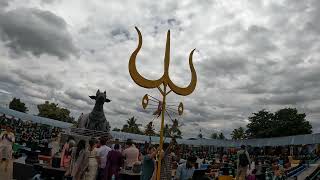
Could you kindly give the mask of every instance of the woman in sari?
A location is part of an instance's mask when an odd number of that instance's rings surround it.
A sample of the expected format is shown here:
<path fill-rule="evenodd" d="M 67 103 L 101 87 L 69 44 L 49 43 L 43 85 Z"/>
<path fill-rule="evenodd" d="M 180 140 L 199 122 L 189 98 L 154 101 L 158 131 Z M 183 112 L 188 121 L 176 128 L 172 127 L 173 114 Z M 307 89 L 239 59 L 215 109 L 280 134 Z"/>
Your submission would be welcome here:
<path fill-rule="evenodd" d="M 75 145 L 75 142 L 73 137 L 71 136 L 69 136 L 67 141 L 64 145 L 61 153 L 61 158 L 60 167 L 65 169 L 66 170 L 68 169 L 70 165 L 71 157 L 72 147 L 76 146 Z"/>
<path fill-rule="evenodd" d="M 72 148 L 71 161 L 70 167 L 66 173 L 66 175 L 70 175 L 71 176 L 73 180 L 84 180 L 85 176 L 85 173 L 88 167 L 88 153 L 86 150 L 85 145 L 86 147 L 86 143 L 84 140 L 80 140 L 76 147 Z"/>
<path fill-rule="evenodd" d="M 96 141 L 95 139 L 91 139 L 89 142 L 88 155 L 88 167 L 87 171 L 85 175 L 85 180 L 95 180 L 97 176 L 98 164 L 97 154 Z"/>

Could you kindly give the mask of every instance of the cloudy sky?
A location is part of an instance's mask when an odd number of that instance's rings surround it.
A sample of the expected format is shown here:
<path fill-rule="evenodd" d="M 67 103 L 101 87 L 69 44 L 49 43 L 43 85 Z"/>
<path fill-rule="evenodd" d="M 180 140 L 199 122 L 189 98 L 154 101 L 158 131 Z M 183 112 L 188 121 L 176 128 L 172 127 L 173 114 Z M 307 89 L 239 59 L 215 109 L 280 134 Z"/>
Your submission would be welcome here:
<path fill-rule="evenodd" d="M 137 59 L 139 72 L 150 79 L 158 78 L 162 75 L 166 30 L 171 29 L 171 54 L 170 75 L 174 82 L 180 86 L 189 85 L 190 75 L 188 64 L 188 55 L 193 48 L 197 48 L 193 58 L 198 77 L 198 83 L 194 93 L 184 98 L 171 93 L 168 100 L 172 105 L 182 101 L 185 107 L 184 115 L 179 118 L 185 138 L 195 136 L 201 128 L 206 137 L 212 132 L 221 132 L 229 134 L 233 128 L 246 125 L 248 116 L 252 113 L 264 108 L 272 111 L 286 107 L 295 107 L 307 114 L 307 119 L 312 123 L 314 132 L 320 132 L 320 83 L 319 79 L 320 75 L 320 0 L 264 0 L 259 1 L 231 0 L 194 1 L 190 0 L 174 1 L 127 0 L 123 1 L 88 0 L 0 0 L 0 103 L 4 108 L 14 96 L 27 103 L 31 113 L 37 114 L 36 105 L 48 100 L 71 110 L 73 116 L 77 118 L 81 112 L 89 113 L 95 103 L 87 96 L 95 94 L 97 89 L 106 90 L 112 102 L 104 106 L 106 116 L 112 127 L 121 127 L 130 116 L 135 116 L 143 126 L 152 119 L 151 110 L 143 110 L 140 103 L 143 95 L 147 93 L 159 98 L 158 90 L 147 90 L 137 86 L 132 80 L 128 72 L 128 60 L 137 43 L 137 34 L 134 27 L 139 27 L 143 36 L 143 45 Z"/>

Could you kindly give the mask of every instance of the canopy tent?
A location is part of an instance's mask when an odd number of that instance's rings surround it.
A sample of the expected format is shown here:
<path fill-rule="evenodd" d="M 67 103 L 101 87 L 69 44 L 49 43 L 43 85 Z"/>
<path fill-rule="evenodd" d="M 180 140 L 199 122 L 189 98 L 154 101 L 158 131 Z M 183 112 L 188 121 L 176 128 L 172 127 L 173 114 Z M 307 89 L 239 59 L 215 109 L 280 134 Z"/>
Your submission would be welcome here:
<path fill-rule="evenodd" d="M 3 114 L 15 117 L 16 118 L 20 119 L 23 121 L 29 121 L 29 120 L 35 123 L 45 124 L 46 125 L 62 128 L 70 128 L 73 124 L 60 121 L 47 118 L 37 116 L 21 112 L 16 111 L 14 110 L 1 107 L 0 108 L 0 114 Z"/>
<path fill-rule="evenodd" d="M 315 134 L 311 134 L 291 136 L 271 138 L 252 139 L 238 140 L 229 140 L 207 139 L 197 139 L 193 140 L 181 139 L 175 139 L 180 144 L 192 145 L 197 146 L 206 146 L 229 147 L 239 147 L 242 145 L 249 145 L 254 147 L 273 146 L 297 145 L 310 144 L 320 144 L 320 133 Z M 134 134 L 119 132 L 112 131 L 111 134 L 113 137 L 122 140 L 131 139 L 135 141 L 143 142 L 147 141 L 148 142 L 151 140 L 152 143 L 159 143 L 159 137 Z M 165 138 L 165 142 L 170 142 L 171 138 Z"/>

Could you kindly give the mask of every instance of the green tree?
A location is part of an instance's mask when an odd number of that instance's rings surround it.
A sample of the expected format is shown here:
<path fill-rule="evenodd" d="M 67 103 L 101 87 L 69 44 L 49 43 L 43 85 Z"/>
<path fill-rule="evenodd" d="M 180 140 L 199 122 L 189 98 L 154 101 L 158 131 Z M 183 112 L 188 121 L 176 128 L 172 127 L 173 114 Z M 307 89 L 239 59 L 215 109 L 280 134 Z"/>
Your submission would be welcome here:
<path fill-rule="evenodd" d="M 25 113 L 29 110 L 28 109 L 25 104 L 26 103 L 21 102 L 21 100 L 14 97 L 10 103 L 9 104 L 9 109 L 15 110 L 21 112 Z"/>
<path fill-rule="evenodd" d="M 38 110 L 39 112 L 38 116 L 44 117 L 57 120 L 66 122 L 73 123 L 75 122 L 74 117 L 70 116 L 70 112 L 68 109 L 59 107 L 58 104 L 52 103 L 48 102 L 50 101 L 46 101 L 44 102 L 46 103 L 37 105 Z"/>
<path fill-rule="evenodd" d="M 307 114 L 303 113 L 298 113 L 298 110 L 295 108 L 283 108 L 285 109 L 281 109 L 274 113 L 274 126 L 272 135 L 273 137 L 288 136 L 306 134 L 311 134 L 312 132 L 312 125 L 305 119 Z"/>
<path fill-rule="evenodd" d="M 115 127 L 112 131 L 120 132 L 121 130 L 120 129 Z"/>
<path fill-rule="evenodd" d="M 253 113 L 253 116 L 249 117 L 249 123 L 247 126 L 247 131 L 246 131 L 250 138 L 264 138 L 273 137 L 288 136 L 304 134 L 308 134 L 312 133 L 312 125 L 304 118 L 306 117 L 305 113 L 298 113 L 297 108 L 286 108 L 276 111 L 275 113 L 271 113 L 265 110 L 262 110 L 257 113 Z"/>
<path fill-rule="evenodd" d="M 210 138 L 213 139 L 218 139 L 218 134 L 214 132 L 214 133 L 211 134 Z"/>
<path fill-rule="evenodd" d="M 250 138 L 259 138 L 272 137 L 273 121 L 274 117 L 273 113 L 268 112 L 267 110 L 263 109 L 256 113 L 253 113 L 253 116 L 249 117 L 249 122 L 247 125 L 247 133 Z"/>
<path fill-rule="evenodd" d="M 133 117 L 132 117 L 127 120 L 127 124 L 123 125 L 123 127 L 121 131 L 124 132 L 136 134 L 142 134 L 141 130 L 138 128 L 142 125 L 141 124 L 137 124 L 136 121 L 138 120 Z"/>
<path fill-rule="evenodd" d="M 222 132 L 218 135 L 218 139 L 222 139 L 221 140 L 225 139 L 225 137 L 223 133 Z"/>
<path fill-rule="evenodd" d="M 154 127 L 152 122 L 151 122 L 147 124 L 144 131 L 144 134 L 148 136 L 155 136 L 156 135 Z"/>
<path fill-rule="evenodd" d="M 239 127 L 239 128 L 234 129 L 231 134 L 232 139 L 236 139 L 234 140 L 240 139 L 244 139 L 245 137 L 245 131 L 243 127 Z"/>

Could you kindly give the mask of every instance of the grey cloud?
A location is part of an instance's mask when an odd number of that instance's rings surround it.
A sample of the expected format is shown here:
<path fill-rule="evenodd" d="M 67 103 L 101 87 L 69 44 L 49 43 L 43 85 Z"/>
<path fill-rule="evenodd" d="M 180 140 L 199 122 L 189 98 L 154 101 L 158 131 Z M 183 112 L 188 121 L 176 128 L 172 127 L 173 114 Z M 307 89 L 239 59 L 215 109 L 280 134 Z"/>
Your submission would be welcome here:
<path fill-rule="evenodd" d="M 130 38 L 130 34 L 128 30 L 123 28 L 119 28 L 121 27 L 114 29 L 111 31 L 111 36 L 116 39 L 119 39 L 119 42 L 121 42 L 129 39 Z"/>
<path fill-rule="evenodd" d="M 12 0 L 1 0 L 0 3 L 0 10 L 7 7 L 9 4 L 9 2 Z"/>
<path fill-rule="evenodd" d="M 56 79 L 55 76 L 51 75 L 52 74 L 42 73 L 43 72 L 36 74 L 31 72 L 27 72 L 23 70 L 13 70 L 13 73 L 17 75 L 18 75 L 19 79 L 22 79 L 37 85 L 47 86 L 51 88 L 55 88 L 59 89 L 62 88 L 63 84 L 61 81 L 61 80 Z"/>
<path fill-rule="evenodd" d="M 59 0 L 41 0 L 42 3 L 46 3 L 50 4 L 55 2 Z"/>
<path fill-rule="evenodd" d="M 200 72 L 205 78 L 212 78 L 207 76 L 209 74 L 217 76 L 226 76 L 233 77 L 237 75 L 247 73 L 248 64 L 248 60 L 240 56 L 235 55 L 233 56 L 229 54 L 225 54 L 222 56 L 211 57 L 210 59 L 204 59 L 199 66 Z"/>
<path fill-rule="evenodd" d="M 0 13 L 0 31 L 2 39 L 6 42 L 7 46 L 16 54 L 22 54 L 29 51 L 34 55 L 39 56 L 44 53 L 55 56 L 59 57 L 61 59 L 67 58 L 71 55 L 77 53 L 76 47 L 73 44 L 71 36 L 68 31 L 66 22 L 62 18 L 57 16 L 50 11 L 46 11 L 35 9 L 22 8 L 20 9 L 16 9 L 9 11 Z"/>
<path fill-rule="evenodd" d="M 277 46 L 269 39 L 273 36 L 273 32 L 268 29 L 267 28 L 255 25 L 251 26 L 250 26 L 245 37 L 247 37 L 247 42 L 249 43 L 250 47 L 249 53 L 251 53 L 251 55 L 257 55 L 262 56 L 271 51 L 275 51 L 277 48 Z"/>
<path fill-rule="evenodd" d="M 7 83 L 17 86 L 19 86 L 22 81 L 14 75 L 13 74 L 5 73 L 0 73 L 0 82 L 3 83 Z"/>
<path fill-rule="evenodd" d="M 89 95 L 84 94 L 79 91 L 82 91 L 78 89 L 72 90 L 73 89 L 69 89 L 65 91 L 65 94 L 71 98 L 72 99 L 77 100 L 81 100 L 91 105 L 94 104 L 94 100 L 91 100 L 89 97 Z"/>
<path fill-rule="evenodd" d="M 314 98 L 307 95 L 291 94 L 282 94 L 278 95 L 274 95 L 270 97 L 266 98 L 266 97 L 257 99 L 258 103 L 264 104 L 268 104 L 285 105 L 295 105 L 309 101 L 310 101 Z"/>

